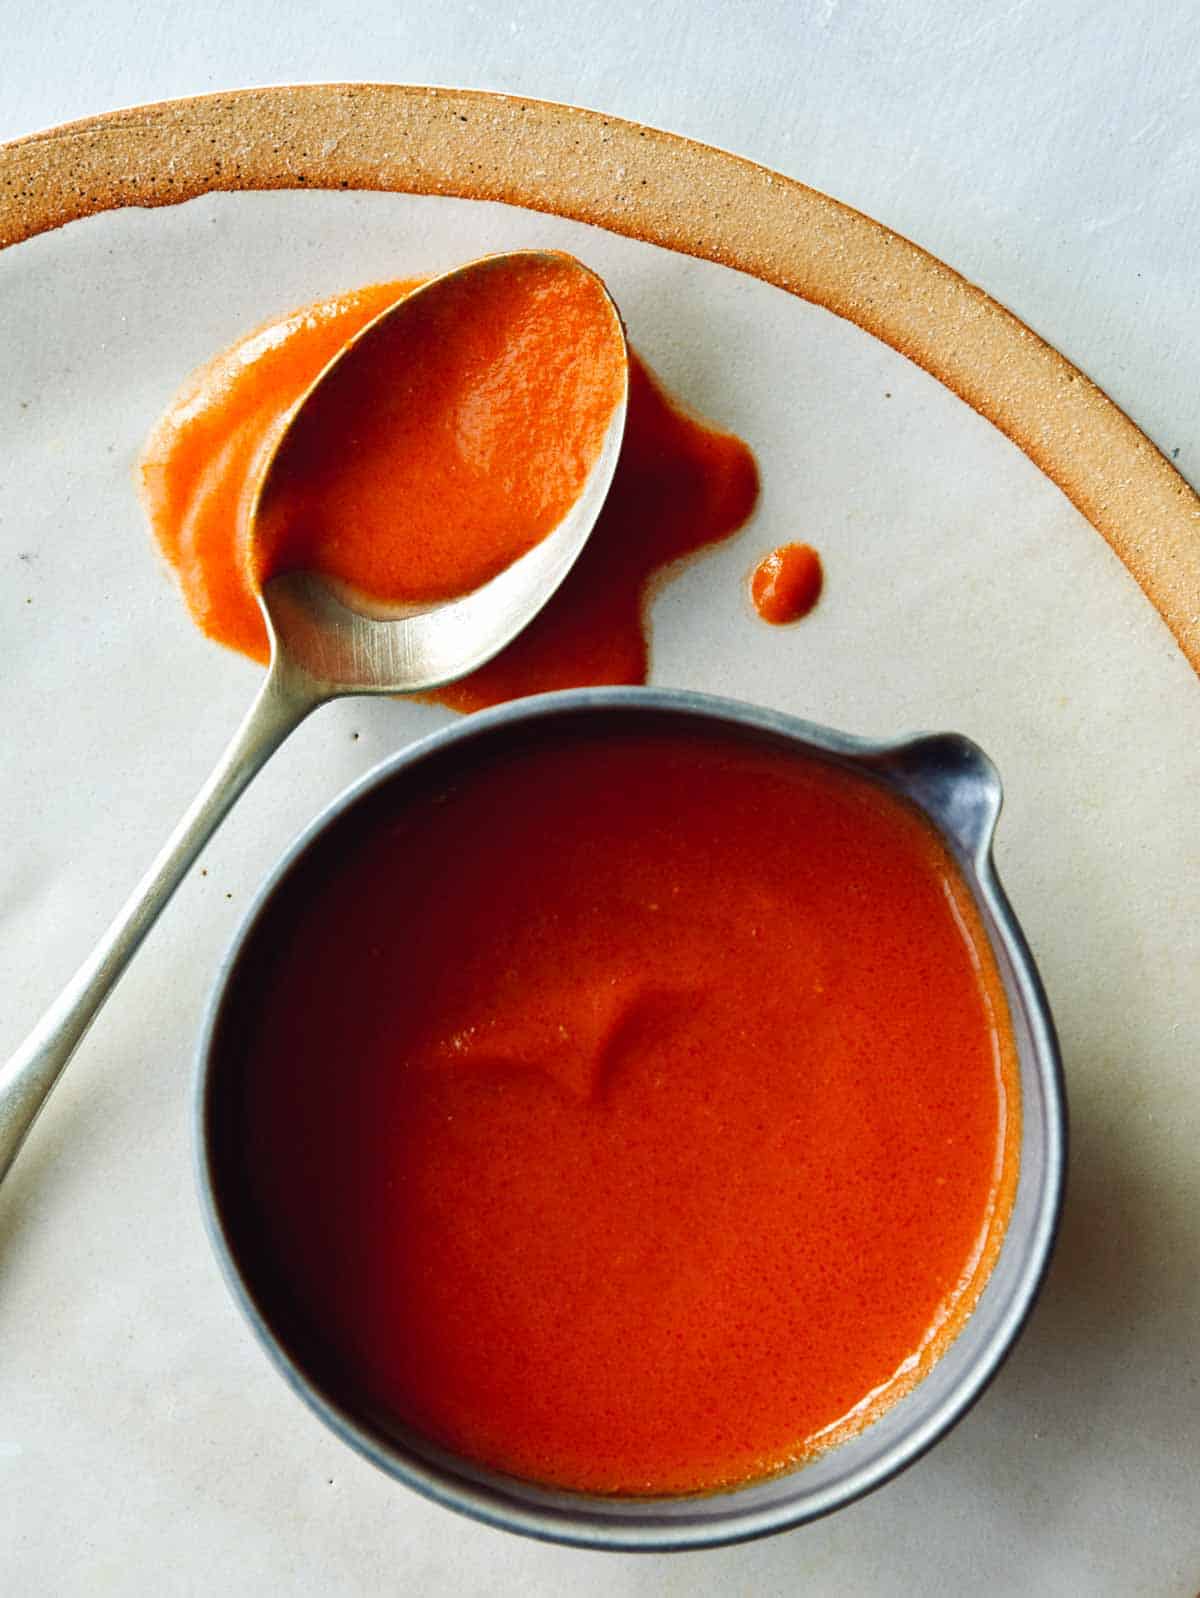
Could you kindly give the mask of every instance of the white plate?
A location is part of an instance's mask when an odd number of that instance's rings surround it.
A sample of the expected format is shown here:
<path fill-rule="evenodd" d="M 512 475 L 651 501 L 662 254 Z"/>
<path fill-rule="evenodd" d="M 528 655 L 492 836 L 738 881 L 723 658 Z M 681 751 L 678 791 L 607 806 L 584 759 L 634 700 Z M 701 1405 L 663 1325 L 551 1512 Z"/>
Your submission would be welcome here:
<path fill-rule="evenodd" d="M 751 698 L 867 735 L 955 727 L 982 742 L 1008 785 L 998 863 L 1041 964 L 1064 1044 L 1073 1118 L 1071 1187 L 1058 1257 L 1045 1296 L 1009 1366 L 959 1429 L 902 1479 L 830 1521 L 752 1547 L 659 1560 L 548 1549 L 453 1519 L 386 1480 L 327 1435 L 272 1373 L 220 1284 L 193 1200 L 190 1139 L 191 1050 L 214 967 L 256 885 L 290 838 L 346 781 L 450 713 L 398 702 L 335 704 L 304 726 L 247 793 L 118 990 L 29 1142 L 0 1199 L 0 1570 L 5 1591 L 299 1593 L 711 1592 L 972 1592 L 1008 1593 L 1187 1592 L 1200 1581 L 1200 1070 L 1200 691 L 1167 630 L 1108 547 L 1030 460 L 935 380 L 846 322 L 745 276 L 581 225 L 493 204 L 384 194 L 271 193 L 209 196 L 176 208 L 100 215 L 0 252 L 0 553 L 4 651 L 0 941 L 1 1043 L 12 1046 L 69 973 L 191 796 L 253 692 L 257 671 L 196 634 L 147 540 L 130 477 L 144 433 L 189 369 L 255 323 L 310 297 L 524 243 L 570 248 L 609 279 L 638 347 L 679 396 L 748 439 L 762 466 L 762 503 L 747 529 L 666 586 L 653 609 L 653 680 Z M 775 542 L 798 537 L 823 551 L 828 587 L 815 615 L 789 631 L 759 624 L 743 597 L 746 569 Z"/>

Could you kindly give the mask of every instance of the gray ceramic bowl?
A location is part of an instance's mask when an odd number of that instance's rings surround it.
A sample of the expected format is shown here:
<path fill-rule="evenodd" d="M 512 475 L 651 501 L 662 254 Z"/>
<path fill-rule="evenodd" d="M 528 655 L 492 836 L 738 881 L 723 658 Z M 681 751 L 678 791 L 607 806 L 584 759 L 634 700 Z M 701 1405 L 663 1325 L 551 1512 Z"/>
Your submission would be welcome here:
<path fill-rule="evenodd" d="M 925 736 L 890 744 L 870 743 L 759 708 L 682 691 L 615 689 L 573 691 L 524 701 L 467 717 L 384 762 L 330 805 L 286 853 L 247 916 L 219 972 L 200 1042 L 196 1110 L 199 1182 L 208 1227 L 226 1281 L 266 1351 L 289 1384 L 339 1436 L 392 1476 L 436 1501 L 496 1526 L 552 1540 L 605 1549 L 664 1550 L 710 1546 L 781 1530 L 819 1517 L 869 1492 L 913 1462 L 960 1418 L 999 1368 L 1032 1306 L 1052 1250 L 1063 1188 L 1066 1138 L 1064 1092 L 1053 1024 L 1031 955 L 994 872 L 990 846 L 1002 799 L 998 773 L 979 748 L 956 734 Z M 621 727 L 701 724 L 740 739 L 814 753 L 866 775 L 917 803 L 946 839 L 973 894 L 1006 989 L 1017 1044 L 1023 1101 L 1019 1183 L 1009 1227 L 994 1271 L 962 1332 L 920 1385 L 860 1434 L 791 1473 L 726 1492 L 692 1498 L 612 1499 L 546 1490 L 453 1457 L 422 1438 L 378 1425 L 312 1378 L 272 1322 L 252 1267 L 245 1265 L 225 1192 L 219 1150 L 222 1039 L 244 952 L 272 899 L 324 832 L 383 787 L 403 784 L 426 763 L 461 759 L 530 729 L 602 721 Z"/>

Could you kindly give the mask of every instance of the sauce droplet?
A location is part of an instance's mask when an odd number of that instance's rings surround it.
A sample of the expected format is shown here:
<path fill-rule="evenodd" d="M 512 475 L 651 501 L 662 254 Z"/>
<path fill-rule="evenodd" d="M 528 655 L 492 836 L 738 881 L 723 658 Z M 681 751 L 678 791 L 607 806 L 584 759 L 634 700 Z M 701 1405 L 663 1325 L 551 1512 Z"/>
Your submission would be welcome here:
<path fill-rule="evenodd" d="M 755 568 L 750 579 L 751 598 L 760 617 L 771 625 L 786 625 L 806 617 L 816 605 L 823 587 L 823 570 L 819 555 L 809 544 L 790 543 L 777 548 L 764 557 Z"/>

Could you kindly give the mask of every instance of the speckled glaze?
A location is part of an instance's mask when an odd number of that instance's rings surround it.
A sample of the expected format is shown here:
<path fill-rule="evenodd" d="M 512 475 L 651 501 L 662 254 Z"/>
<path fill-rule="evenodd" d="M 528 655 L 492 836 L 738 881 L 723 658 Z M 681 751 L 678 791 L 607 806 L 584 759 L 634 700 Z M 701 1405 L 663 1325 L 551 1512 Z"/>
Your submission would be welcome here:
<path fill-rule="evenodd" d="M 195 1117 L 198 1181 L 208 1230 L 228 1285 L 266 1351 L 291 1387 L 335 1433 L 387 1473 L 436 1501 L 498 1527 L 550 1540 L 594 1548 L 657 1551 L 713 1546 L 782 1530 L 825 1515 L 879 1486 L 920 1456 L 962 1416 L 999 1368 L 1030 1311 L 1049 1261 L 1061 1206 L 1066 1156 L 1066 1110 L 1058 1047 L 1048 1006 L 1032 957 L 995 873 L 991 845 L 1003 795 L 997 770 L 977 746 L 955 733 L 921 736 L 894 743 L 872 743 L 765 709 L 686 691 L 628 688 L 570 691 L 505 705 L 455 723 L 383 762 L 334 801 L 287 851 L 254 902 L 218 972 L 199 1046 Z M 1005 987 L 1016 1045 L 1022 1094 L 1019 1183 L 1011 1220 L 992 1274 L 965 1328 L 921 1384 L 863 1432 L 796 1471 L 730 1491 L 692 1498 L 605 1498 L 551 1491 L 459 1460 L 413 1434 L 398 1439 L 364 1423 L 308 1377 L 278 1340 L 238 1262 L 236 1240 L 221 1209 L 212 1145 L 213 1078 L 224 1005 L 244 948 L 277 891 L 329 825 L 383 785 L 403 785 L 421 764 L 448 749 L 483 748 L 537 725 L 599 721 L 623 725 L 703 725 L 737 737 L 822 756 L 866 775 L 919 806 L 945 839 L 971 892 Z"/>

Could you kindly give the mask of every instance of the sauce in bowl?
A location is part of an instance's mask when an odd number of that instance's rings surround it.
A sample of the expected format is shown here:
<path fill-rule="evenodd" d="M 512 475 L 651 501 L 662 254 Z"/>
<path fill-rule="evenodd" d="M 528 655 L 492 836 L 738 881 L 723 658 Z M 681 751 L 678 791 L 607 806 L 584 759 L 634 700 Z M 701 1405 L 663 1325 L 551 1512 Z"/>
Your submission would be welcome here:
<path fill-rule="evenodd" d="M 359 799 L 303 854 L 256 923 L 223 1003 L 208 1085 L 211 1173 L 223 1228 L 266 1321 L 312 1382 L 384 1435 L 412 1429 L 458 1455 L 527 1480 L 596 1495 L 685 1494 L 736 1486 L 802 1463 L 866 1425 L 925 1375 L 971 1313 L 997 1254 L 1014 1195 L 1020 1111 L 1014 1051 L 1002 988 L 968 890 L 939 835 L 913 807 L 860 772 L 814 754 L 712 729 L 613 718 L 431 756 Z"/>

